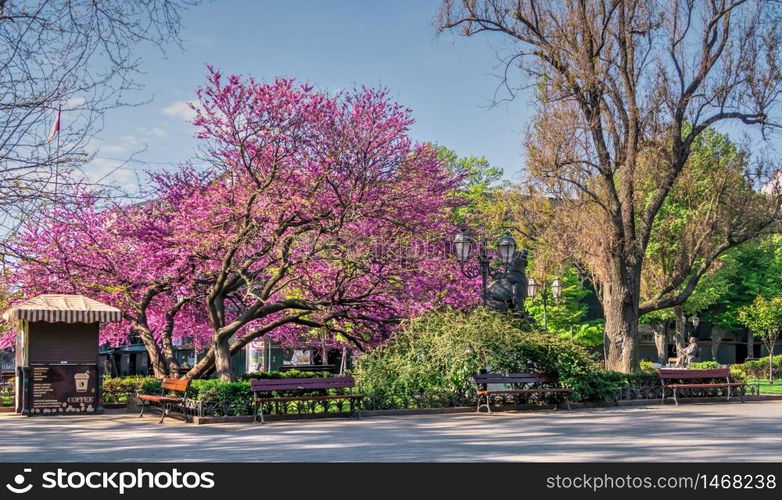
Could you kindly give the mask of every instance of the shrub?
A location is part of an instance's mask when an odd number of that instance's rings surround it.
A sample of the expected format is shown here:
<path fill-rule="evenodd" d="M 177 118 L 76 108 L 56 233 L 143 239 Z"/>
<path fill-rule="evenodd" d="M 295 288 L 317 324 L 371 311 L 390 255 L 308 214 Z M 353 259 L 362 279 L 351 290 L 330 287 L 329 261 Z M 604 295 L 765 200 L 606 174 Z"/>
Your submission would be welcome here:
<path fill-rule="evenodd" d="M 194 380 L 191 384 L 188 398 L 209 404 L 208 413 L 219 416 L 242 415 L 252 415 L 254 408 L 253 396 L 250 386 L 250 379 L 277 379 L 323 377 L 331 376 L 329 372 L 289 370 L 290 371 L 256 372 L 245 375 L 241 381 L 233 382 L 225 382 L 215 379 Z"/>
<path fill-rule="evenodd" d="M 188 397 L 192 399 L 216 404 L 213 412 L 217 415 L 247 415 L 252 414 L 254 405 L 249 381 L 225 382 L 215 379 L 207 379 L 203 380 L 192 380 Z"/>
<path fill-rule="evenodd" d="M 523 331 L 520 324 L 508 316 L 482 309 L 467 313 L 451 310 L 439 311 L 411 320 L 388 344 L 358 358 L 354 373 L 358 390 L 369 398 L 376 407 L 406 407 L 420 404 L 420 400 L 428 398 L 427 404 L 434 406 L 459 404 L 475 397 L 476 388 L 471 376 L 483 370 L 491 372 L 543 372 L 558 374 L 562 384 L 573 389 L 573 400 L 603 400 L 610 396 L 618 387 L 611 377 L 606 377 L 598 362 L 585 348 L 565 339 L 539 332 Z"/>
<path fill-rule="evenodd" d="M 694 370 L 706 370 L 719 368 L 723 366 L 716 361 L 704 361 L 702 362 L 694 362 L 689 364 L 687 368 Z"/>
<path fill-rule="evenodd" d="M 128 398 L 137 392 L 150 393 L 160 392 L 161 388 L 161 381 L 153 377 L 137 376 L 129 376 L 127 377 L 104 377 L 103 382 L 103 395 L 105 403 L 119 403 L 126 402 Z"/>
<path fill-rule="evenodd" d="M 746 361 L 742 364 L 733 365 L 737 371 L 742 372 L 747 378 L 768 378 L 768 357 Z M 782 355 L 775 355 L 772 359 L 773 370 L 777 379 L 782 373 Z"/>
<path fill-rule="evenodd" d="M 327 377 L 331 376 L 331 373 L 324 371 L 311 371 L 289 370 L 287 371 L 277 371 L 265 372 L 259 371 L 253 372 L 242 377 L 243 380 L 256 379 L 277 379 L 300 378 Z"/>
<path fill-rule="evenodd" d="M 642 360 L 640 363 L 640 367 L 641 371 L 646 372 L 655 372 L 655 368 L 651 361 Z"/>

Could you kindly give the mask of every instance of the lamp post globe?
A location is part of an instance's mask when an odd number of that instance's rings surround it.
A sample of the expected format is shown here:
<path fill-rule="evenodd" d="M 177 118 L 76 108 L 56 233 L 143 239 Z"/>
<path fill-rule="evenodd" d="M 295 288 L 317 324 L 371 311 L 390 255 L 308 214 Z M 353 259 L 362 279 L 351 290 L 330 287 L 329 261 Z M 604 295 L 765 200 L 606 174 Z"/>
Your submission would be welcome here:
<path fill-rule="evenodd" d="M 516 254 L 516 249 L 517 245 L 515 239 L 511 235 L 509 231 L 506 231 L 499 240 L 498 245 L 498 252 L 501 260 L 506 266 L 511 264 Z"/>
<path fill-rule="evenodd" d="M 468 261 L 471 258 L 473 242 L 466 230 L 462 229 L 459 233 L 457 233 L 452 244 L 452 251 L 458 262 L 463 263 Z"/>
<path fill-rule="evenodd" d="M 563 282 L 558 278 L 557 278 L 551 283 L 552 294 L 555 299 L 559 299 L 561 297 L 563 289 Z"/>
<path fill-rule="evenodd" d="M 527 295 L 531 298 L 532 298 L 536 297 L 539 291 L 540 286 L 534 278 L 529 278 L 528 283 Z"/>

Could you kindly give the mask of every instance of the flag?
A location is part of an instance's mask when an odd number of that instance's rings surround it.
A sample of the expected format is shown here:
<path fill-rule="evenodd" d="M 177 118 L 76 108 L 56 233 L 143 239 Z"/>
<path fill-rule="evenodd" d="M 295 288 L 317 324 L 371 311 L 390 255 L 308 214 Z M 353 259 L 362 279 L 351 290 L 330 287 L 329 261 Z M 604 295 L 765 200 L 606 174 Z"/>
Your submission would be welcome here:
<path fill-rule="evenodd" d="M 60 131 L 60 124 L 61 108 L 59 106 L 55 116 L 55 120 L 49 133 L 46 139 L 46 143 L 52 142 L 58 135 Z"/>

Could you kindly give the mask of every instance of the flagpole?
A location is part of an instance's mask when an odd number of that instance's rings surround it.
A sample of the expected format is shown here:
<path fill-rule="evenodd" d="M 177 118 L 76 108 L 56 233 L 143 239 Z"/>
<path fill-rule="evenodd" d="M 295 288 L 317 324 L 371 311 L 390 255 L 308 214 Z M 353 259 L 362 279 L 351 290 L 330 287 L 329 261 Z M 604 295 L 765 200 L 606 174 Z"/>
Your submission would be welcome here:
<path fill-rule="evenodd" d="M 60 139 L 60 129 L 61 107 L 61 103 L 58 107 L 58 111 L 56 121 L 57 130 L 56 131 L 56 139 L 55 168 L 55 175 L 54 198 L 56 204 L 58 197 L 59 170 Z"/>

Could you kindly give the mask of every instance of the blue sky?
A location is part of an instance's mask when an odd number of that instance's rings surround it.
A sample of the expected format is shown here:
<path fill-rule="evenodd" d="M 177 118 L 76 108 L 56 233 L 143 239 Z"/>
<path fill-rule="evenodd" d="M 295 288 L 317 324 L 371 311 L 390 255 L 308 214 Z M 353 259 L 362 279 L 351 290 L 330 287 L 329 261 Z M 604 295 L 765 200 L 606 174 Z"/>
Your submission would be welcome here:
<path fill-rule="evenodd" d="M 104 128 L 93 143 L 99 156 L 85 168 L 91 177 L 128 185 L 142 170 L 162 168 L 189 159 L 195 151 L 194 127 L 187 122 L 189 113 L 184 103 L 193 98 L 195 89 L 204 82 L 206 63 L 226 73 L 236 73 L 267 81 L 282 76 L 309 82 L 321 89 L 333 91 L 359 85 L 388 87 L 394 99 L 411 108 L 416 122 L 410 133 L 418 140 L 433 141 L 456 150 L 461 155 L 485 156 L 493 165 L 504 167 L 507 179 L 518 179 L 523 161 L 522 143 L 529 104 L 523 97 L 509 103 L 491 106 L 500 68 L 496 56 L 504 41 L 487 37 L 461 38 L 450 32 L 436 37 L 433 20 L 439 8 L 440 0 L 398 0 L 391 2 L 344 0 L 255 1 L 219 0 L 192 9 L 183 16 L 183 51 L 172 45 L 164 55 L 155 47 L 142 47 L 136 52 L 142 59 L 144 91 L 130 97 L 139 101 L 153 99 L 146 105 L 112 111 L 107 115 Z"/>

